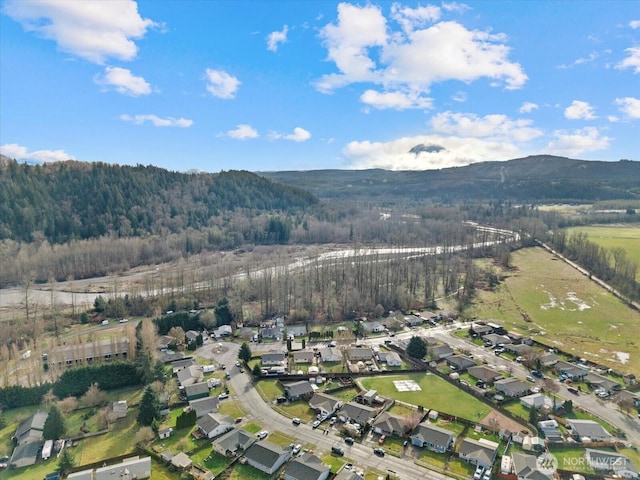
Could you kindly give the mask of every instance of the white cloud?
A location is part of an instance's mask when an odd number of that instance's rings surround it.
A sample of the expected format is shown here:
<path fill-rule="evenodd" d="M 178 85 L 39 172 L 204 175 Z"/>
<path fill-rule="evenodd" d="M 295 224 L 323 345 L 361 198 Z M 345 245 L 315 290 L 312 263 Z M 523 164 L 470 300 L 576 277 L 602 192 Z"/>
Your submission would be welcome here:
<path fill-rule="evenodd" d="M 29 160 L 42 163 L 71 160 L 75 160 L 75 157 L 67 153 L 63 150 L 40 150 L 31 152 L 30 153 L 26 147 L 16 144 L 6 144 L 0 146 L 0 154 L 1 154 L 16 160 Z"/>
<path fill-rule="evenodd" d="M 416 92 L 402 92 L 398 91 L 392 92 L 378 92 L 374 90 L 366 90 L 360 97 L 361 102 L 376 109 L 388 109 L 403 110 L 411 108 L 417 108 L 428 109 L 432 108 L 433 99 L 425 97 L 420 97 Z"/>
<path fill-rule="evenodd" d="M 439 18 L 439 9 L 435 7 L 404 8 L 393 4 L 390 19 L 400 24 L 400 29 L 392 30 L 379 7 L 371 5 L 361 7 L 343 3 L 338 6 L 338 20 L 322 28 L 320 35 L 328 53 L 327 59 L 335 63 L 337 72 L 322 76 L 314 85 L 320 92 L 329 93 L 338 88 L 354 83 L 367 82 L 383 86 L 385 96 L 399 91 L 406 98 L 422 99 L 433 83 L 454 80 L 469 82 L 482 78 L 490 78 L 493 84 L 502 84 L 508 89 L 520 88 L 528 80 L 519 63 L 508 61 L 510 50 L 504 43 L 506 39 L 504 35 L 475 30 L 469 30 L 457 22 L 445 21 L 427 25 Z M 423 108 L 419 101 L 410 108 Z"/>
<path fill-rule="evenodd" d="M 123 121 L 129 122 L 136 125 L 141 125 L 149 121 L 154 127 L 174 127 L 187 128 L 193 125 L 193 121 L 189 119 L 168 117 L 164 118 L 159 117 L 153 114 L 143 114 L 132 116 L 123 113 L 119 118 Z"/>
<path fill-rule="evenodd" d="M 629 23 L 630 28 L 634 29 L 639 28 L 640 28 L 640 20 L 634 20 Z"/>
<path fill-rule="evenodd" d="M 607 149 L 610 144 L 611 138 L 601 135 L 599 131 L 594 127 L 587 127 L 583 129 L 570 132 L 558 130 L 553 133 L 555 140 L 549 142 L 547 149 L 548 153 L 557 155 L 568 156 L 575 156 L 586 152 Z"/>
<path fill-rule="evenodd" d="M 93 63 L 103 64 L 108 57 L 126 61 L 134 59 L 137 54 L 137 46 L 133 40 L 143 38 L 149 28 L 160 26 L 150 19 L 142 18 L 138 12 L 137 3 L 131 0 L 105 1 L 39 0 L 22 1 L 18 0 L 9 0 L 4 7 L 4 13 L 21 24 L 26 31 L 32 31 L 47 39 L 55 41 L 60 50 L 85 59 Z"/>
<path fill-rule="evenodd" d="M 206 87 L 207 91 L 213 96 L 224 99 L 233 99 L 241 82 L 235 77 L 222 70 L 207 69 L 205 73 L 206 73 L 207 86 Z"/>
<path fill-rule="evenodd" d="M 540 109 L 538 108 L 540 107 L 536 104 L 531 102 L 526 102 L 524 103 L 523 103 L 519 110 L 519 113 L 530 113 L 534 110 Z"/>
<path fill-rule="evenodd" d="M 243 140 L 255 138 L 259 137 L 258 132 L 254 128 L 247 124 L 239 124 L 236 129 L 227 131 L 227 132 L 218 136 L 227 136 L 234 139 Z"/>
<path fill-rule="evenodd" d="M 467 98 L 467 93 L 463 91 L 458 91 L 460 92 L 456 92 L 451 98 L 453 98 L 451 99 L 457 102 L 466 102 Z"/>
<path fill-rule="evenodd" d="M 576 120 L 582 119 L 583 120 L 590 120 L 598 118 L 594 114 L 594 110 L 592 106 L 587 102 L 582 101 L 574 100 L 570 106 L 565 109 L 564 114 L 567 119 Z"/>
<path fill-rule="evenodd" d="M 485 138 L 497 141 L 502 140 L 508 142 L 512 141 L 525 142 L 541 136 L 543 131 L 531 126 L 533 121 L 524 119 L 513 120 L 502 114 L 492 114 L 481 117 L 471 114 L 444 112 L 436 115 L 429 121 L 435 132 L 463 137 L 480 138 Z"/>
<path fill-rule="evenodd" d="M 625 69 L 629 68 L 633 69 L 636 74 L 640 73 L 640 47 L 631 47 L 625 50 L 625 51 L 630 55 L 617 65 L 616 68 L 621 69 Z"/>
<path fill-rule="evenodd" d="M 299 127 L 295 127 L 292 134 L 282 134 L 275 132 L 271 132 L 268 137 L 273 140 L 282 139 L 289 140 L 297 142 L 303 142 L 311 138 L 311 133 L 305 129 Z"/>
<path fill-rule="evenodd" d="M 285 43 L 287 40 L 288 26 L 285 24 L 282 31 L 275 31 L 271 33 L 267 37 L 267 49 L 271 51 L 276 52 L 280 43 Z"/>
<path fill-rule="evenodd" d="M 374 168 L 380 168 L 394 170 L 425 170 L 446 168 L 467 165 L 473 163 L 487 161 L 502 161 L 518 157 L 523 154 L 516 145 L 500 141 L 492 141 L 483 139 L 436 135 L 424 135 L 413 137 L 407 137 L 384 143 L 380 142 L 358 141 L 351 142 L 343 149 L 342 154 L 350 164 L 349 168 L 361 169 Z M 443 148 L 438 151 L 428 152 L 421 152 L 418 156 L 410 152 L 411 148 L 421 144 L 426 145 L 436 145 Z"/>
<path fill-rule="evenodd" d="M 133 75 L 129 69 L 117 67 L 106 67 L 104 75 L 94 77 L 94 82 L 107 88 L 112 87 L 119 93 L 132 96 L 149 95 L 152 91 L 151 86 L 143 77 Z"/>
<path fill-rule="evenodd" d="M 618 106 L 620 111 L 626 116 L 633 119 L 640 119 L 640 99 L 632 97 L 627 97 L 623 98 L 617 98 L 614 103 Z"/>

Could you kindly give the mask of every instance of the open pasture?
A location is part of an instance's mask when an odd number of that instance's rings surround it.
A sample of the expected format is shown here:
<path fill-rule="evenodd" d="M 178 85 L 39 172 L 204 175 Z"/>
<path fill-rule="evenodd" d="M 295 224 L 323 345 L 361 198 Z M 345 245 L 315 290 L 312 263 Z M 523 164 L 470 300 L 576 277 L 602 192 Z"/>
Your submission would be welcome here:
<path fill-rule="evenodd" d="M 606 365 L 620 372 L 640 372 L 640 313 L 627 307 L 624 303 L 561 260 L 540 248 L 529 248 L 514 252 L 512 256 L 512 270 L 500 272 L 503 281 L 492 291 L 479 291 L 478 296 L 468 313 L 471 318 L 494 319 L 504 324 L 505 328 L 531 336 L 540 342 L 568 353 Z"/>

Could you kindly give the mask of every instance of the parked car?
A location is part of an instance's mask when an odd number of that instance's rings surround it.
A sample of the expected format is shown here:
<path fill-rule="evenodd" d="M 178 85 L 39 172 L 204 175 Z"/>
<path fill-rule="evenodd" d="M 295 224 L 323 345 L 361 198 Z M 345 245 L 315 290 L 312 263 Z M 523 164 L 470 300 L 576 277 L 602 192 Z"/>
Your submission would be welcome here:
<path fill-rule="evenodd" d="M 543 378 L 543 373 L 537 370 L 533 370 L 532 372 L 531 370 L 531 375 L 538 378 Z"/>
<path fill-rule="evenodd" d="M 292 448 L 292 454 L 294 455 L 298 455 L 296 454 L 300 453 L 302 447 L 299 443 Z"/>
<path fill-rule="evenodd" d="M 312 428 L 316 429 L 321 424 L 320 420 L 315 420 L 312 425 Z"/>
<path fill-rule="evenodd" d="M 575 387 L 571 386 L 566 389 L 571 393 L 576 394 L 574 395 L 579 395 L 579 390 Z"/>
<path fill-rule="evenodd" d="M 382 457 L 383 455 L 384 457 L 385 453 L 384 449 L 378 447 L 373 449 L 374 454 L 375 454 Z"/>
<path fill-rule="evenodd" d="M 331 418 L 329 423 L 331 424 L 329 425 L 333 425 L 335 424 L 337 420 L 335 416 Z"/>
<path fill-rule="evenodd" d="M 535 383 L 535 380 L 533 376 L 529 375 L 528 374 L 526 378 L 527 380 L 528 381 L 532 383 Z"/>
<path fill-rule="evenodd" d="M 281 404 L 286 402 L 287 401 L 286 397 L 282 396 L 278 396 L 276 400 L 278 404 Z"/>
<path fill-rule="evenodd" d="M 264 430 L 258 432 L 257 437 L 258 440 L 262 440 L 268 436 L 268 431 Z"/>
<path fill-rule="evenodd" d="M 294 418 L 293 417 L 292 423 L 297 426 L 300 425 L 301 421 L 300 418 L 296 418 L 298 417 Z"/>
<path fill-rule="evenodd" d="M 482 480 L 482 478 L 484 471 L 484 467 L 478 465 L 474 473 L 473 479 L 476 480 Z"/>
<path fill-rule="evenodd" d="M 344 442 L 349 445 L 353 445 L 354 443 L 354 439 L 351 437 L 345 437 Z"/>
<path fill-rule="evenodd" d="M 224 399 L 229 398 L 229 394 L 227 392 L 223 392 L 218 395 L 218 399 L 220 400 Z"/>
<path fill-rule="evenodd" d="M 333 453 L 337 455 L 342 456 L 344 455 L 344 451 L 341 447 L 337 446 L 332 446 L 331 450 L 332 452 Z"/>

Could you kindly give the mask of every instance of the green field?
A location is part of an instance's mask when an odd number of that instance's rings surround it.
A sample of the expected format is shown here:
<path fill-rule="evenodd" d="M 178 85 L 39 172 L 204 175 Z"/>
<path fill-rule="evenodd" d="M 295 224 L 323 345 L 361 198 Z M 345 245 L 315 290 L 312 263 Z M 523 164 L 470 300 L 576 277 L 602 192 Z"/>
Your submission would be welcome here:
<path fill-rule="evenodd" d="M 474 421 L 478 421 L 486 416 L 492 410 L 489 406 L 435 375 L 419 373 L 407 375 L 393 375 L 363 378 L 358 381 L 365 390 L 375 390 L 382 396 L 388 398 L 394 398 L 400 401 Z M 414 380 L 420 387 L 421 391 L 398 392 L 393 382 L 395 380 L 409 380 Z"/>
<path fill-rule="evenodd" d="M 640 313 L 629 308 L 625 304 L 567 264 L 540 248 L 531 248 L 515 251 L 512 256 L 512 270 L 499 272 L 503 280 L 494 291 L 481 290 L 467 314 L 471 318 L 494 319 L 504 324 L 505 328 L 531 336 L 538 341 L 572 355 L 579 356 L 610 367 L 622 373 L 640 372 Z"/>
<path fill-rule="evenodd" d="M 586 233 L 589 240 L 610 251 L 615 248 L 621 248 L 625 251 L 627 258 L 633 261 L 636 265 L 640 266 L 640 225 L 611 225 L 580 227 L 574 227 L 566 230 L 571 234 L 580 233 Z M 636 279 L 640 281 L 640 268 L 636 275 Z"/>

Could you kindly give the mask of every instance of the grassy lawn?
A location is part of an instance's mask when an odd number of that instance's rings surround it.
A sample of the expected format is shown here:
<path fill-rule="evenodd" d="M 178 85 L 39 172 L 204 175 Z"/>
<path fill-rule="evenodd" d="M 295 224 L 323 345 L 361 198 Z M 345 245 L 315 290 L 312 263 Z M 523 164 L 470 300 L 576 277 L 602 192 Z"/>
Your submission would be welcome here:
<path fill-rule="evenodd" d="M 467 463 L 456 457 L 451 457 L 448 464 L 448 471 L 461 476 L 464 478 L 472 478 L 474 472 L 476 467 L 473 465 Z"/>
<path fill-rule="evenodd" d="M 584 448 L 550 448 L 550 452 L 557 458 L 559 468 L 581 473 L 591 474 L 595 473 L 588 465 L 586 461 Z M 608 450 L 607 448 L 602 450 Z"/>
<path fill-rule="evenodd" d="M 567 229 L 570 235 L 578 233 L 587 233 L 588 240 L 610 251 L 615 248 L 621 248 L 625 251 L 626 257 L 638 265 L 640 265 L 640 248 L 637 247 L 640 245 L 640 225 L 636 224 L 632 225 L 611 225 L 574 227 Z M 640 280 L 640 271 L 637 271 L 636 280 Z"/>
<path fill-rule="evenodd" d="M 344 464 L 348 463 L 348 460 L 343 457 L 337 456 L 331 453 L 327 453 L 320 457 L 322 462 L 330 466 L 332 473 L 336 473 Z"/>
<path fill-rule="evenodd" d="M 296 438 L 279 431 L 274 432 L 269 434 L 268 440 L 273 443 L 280 446 L 286 446 L 296 442 Z"/>
<path fill-rule="evenodd" d="M 132 441 L 139 427 L 136 422 L 137 410 L 130 410 L 125 418 L 119 420 L 111 424 L 110 431 L 108 434 L 100 435 L 80 440 L 77 447 L 71 448 L 78 465 L 82 465 L 91 463 L 115 456 L 126 454 L 134 451 L 134 442 Z"/>
<path fill-rule="evenodd" d="M 231 460 L 231 459 L 212 451 L 211 449 L 203 449 L 190 457 L 195 465 L 196 463 L 210 471 L 215 475 L 219 474 L 221 472 L 227 467 Z"/>
<path fill-rule="evenodd" d="M 254 422 L 250 422 L 244 426 L 243 429 L 250 433 L 258 433 L 263 428 L 262 425 Z"/>
<path fill-rule="evenodd" d="M 235 418 L 239 418 L 246 414 L 246 410 L 243 407 L 242 403 L 238 401 L 226 401 L 220 403 L 219 412 L 224 415 L 228 415 L 235 419 Z"/>
<path fill-rule="evenodd" d="M 351 387 L 353 388 L 348 388 L 338 391 L 331 393 L 331 395 L 342 400 L 344 402 L 348 402 L 352 400 L 357 395 L 359 391 L 356 387 Z"/>
<path fill-rule="evenodd" d="M 468 312 L 469 317 L 501 319 L 506 329 L 533 336 L 540 342 L 568 353 L 587 358 L 613 368 L 622 373 L 640 372 L 640 313 L 630 309 L 619 300 L 566 264 L 540 248 L 531 248 L 515 251 L 512 256 L 513 270 L 499 273 L 507 278 L 493 291 L 478 291 L 478 297 Z"/>
<path fill-rule="evenodd" d="M 381 396 L 389 398 L 395 398 L 403 402 L 415 405 L 421 405 L 426 408 L 474 421 L 481 419 L 491 411 L 490 407 L 435 375 L 420 374 L 363 378 L 359 380 L 365 390 L 376 389 Z M 421 391 L 411 392 L 397 392 L 393 380 L 406 380 L 411 378 L 421 387 Z"/>
<path fill-rule="evenodd" d="M 419 458 L 420 461 L 433 466 L 438 469 L 443 469 L 446 463 L 446 459 L 448 454 L 444 453 L 442 454 L 434 452 L 424 448 Z"/>
<path fill-rule="evenodd" d="M 291 403 L 274 406 L 274 410 L 283 415 L 290 418 L 298 417 L 304 422 L 310 422 L 314 420 L 316 416 L 315 411 L 310 408 L 308 402 L 302 400 Z"/>
<path fill-rule="evenodd" d="M 271 475 L 264 473 L 249 465 L 244 465 L 237 462 L 234 466 L 232 471 L 228 478 L 231 480 L 269 480 Z"/>
<path fill-rule="evenodd" d="M 404 447 L 403 442 L 404 444 L 405 439 L 397 437 L 387 437 L 382 447 L 388 454 L 398 457 L 402 457 L 404 454 Z"/>
<path fill-rule="evenodd" d="M 530 410 L 521 405 L 522 404 L 518 401 L 512 402 L 505 406 L 506 410 L 507 410 L 523 419 L 528 420 L 529 416 Z"/>
<path fill-rule="evenodd" d="M 255 384 L 255 387 L 260 394 L 263 399 L 267 402 L 275 401 L 277 397 L 278 397 L 284 394 L 284 389 L 278 380 L 261 380 Z"/>

